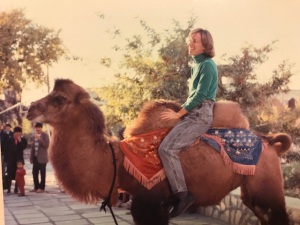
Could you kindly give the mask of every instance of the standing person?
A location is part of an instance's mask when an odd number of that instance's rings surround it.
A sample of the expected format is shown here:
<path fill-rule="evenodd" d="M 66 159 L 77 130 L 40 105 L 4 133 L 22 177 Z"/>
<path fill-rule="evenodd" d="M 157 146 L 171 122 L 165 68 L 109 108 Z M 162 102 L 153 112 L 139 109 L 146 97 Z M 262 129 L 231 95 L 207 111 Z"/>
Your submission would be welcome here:
<path fill-rule="evenodd" d="M 17 163 L 17 168 L 15 177 L 17 186 L 19 190 L 20 193 L 19 194 L 20 197 L 25 196 L 25 180 L 24 176 L 26 175 L 26 170 L 24 169 L 24 165 L 22 161 L 20 159 Z"/>
<path fill-rule="evenodd" d="M 43 124 L 39 122 L 35 124 L 35 129 L 36 131 L 34 136 L 33 137 L 31 152 L 30 157 L 30 163 L 33 164 L 32 174 L 33 174 L 34 187 L 35 188 L 30 191 L 31 192 L 43 193 L 45 189 L 46 173 L 46 166 L 48 162 L 48 156 L 49 138 L 48 134 L 42 131 L 43 125 Z M 40 174 L 41 179 L 39 181 L 39 172 Z"/>
<path fill-rule="evenodd" d="M 199 138 L 201 134 L 206 133 L 212 124 L 213 120 L 213 107 L 215 102 L 218 83 L 218 74 L 217 67 L 212 59 L 215 55 L 214 48 L 213 39 L 209 31 L 199 28 L 191 31 L 187 40 L 189 55 L 191 55 L 194 63 L 192 70 L 191 79 L 189 83 L 189 95 L 187 99 L 180 110 L 176 112 L 170 109 L 162 113 L 161 118 L 168 120 L 180 120 L 162 142 L 158 150 L 161 159 L 168 179 L 172 190 L 175 195 L 179 200 L 179 202 L 173 209 L 170 214 L 170 217 L 175 217 L 179 215 L 189 208 L 194 203 L 195 199 L 192 193 L 188 192 L 179 156 L 180 151 L 191 145 Z"/>
<path fill-rule="evenodd" d="M 4 130 L 10 138 L 11 137 L 13 136 L 13 132 L 11 131 L 12 127 L 11 124 L 7 123 L 6 122 Z"/>
<path fill-rule="evenodd" d="M 6 182 L 4 178 L 5 178 L 5 174 L 6 166 L 5 159 L 4 159 L 6 152 L 6 148 L 5 144 L 6 146 L 7 137 L 8 137 L 6 133 L 3 128 L 3 124 L 0 120 L 0 140 L 1 156 L 2 173 L 2 179 L 3 189 L 6 189 Z"/>
<path fill-rule="evenodd" d="M 7 146 L 5 158 L 7 165 L 7 178 L 8 178 L 7 182 L 8 187 L 7 191 L 8 195 L 11 191 L 11 186 L 12 180 L 15 180 L 15 176 L 17 167 L 17 161 L 22 161 L 24 165 L 24 160 L 23 151 L 26 149 L 27 145 L 27 140 L 23 137 L 22 136 L 22 128 L 18 126 L 16 126 L 13 131 L 13 136 L 8 138 L 7 142 Z M 15 183 L 15 186 L 14 193 L 18 193 L 17 185 Z"/>
<path fill-rule="evenodd" d="M 6 169 L 6 160 L 4 156 L 6 154 L 7 148 L 7 142 L 9 138 L 13 138 L 13 132 L 11 131 L 12 127 L 11 124 L 7 123 L 6 123 L 1 133 L 1 154 L 3 151 L 3 161 L 2 168 Z M 5 176 L 5 171 L 3 171 L 2 172 Z M 7 187 L 7 184 L 4 185 Z M 6 184 L 6 181 L 5 182 Z"/>

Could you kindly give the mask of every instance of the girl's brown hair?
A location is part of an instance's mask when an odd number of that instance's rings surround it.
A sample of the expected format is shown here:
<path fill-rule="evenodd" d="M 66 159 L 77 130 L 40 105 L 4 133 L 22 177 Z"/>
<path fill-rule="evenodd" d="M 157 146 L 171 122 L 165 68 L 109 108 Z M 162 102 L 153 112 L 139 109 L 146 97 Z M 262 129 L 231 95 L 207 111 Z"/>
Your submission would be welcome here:
<path fill-rule="evenodd" d="M 199 33 L 201 34 L 201 38 L 202 44 L 204 48 L 204 54 L 211 58 L 213 58 L 215 55 L 214 44 L 212 36 L 209 31 L 201 28 L 198 28 L 193 30 L 190 32 L 190 36 L 192 34 Z"/>

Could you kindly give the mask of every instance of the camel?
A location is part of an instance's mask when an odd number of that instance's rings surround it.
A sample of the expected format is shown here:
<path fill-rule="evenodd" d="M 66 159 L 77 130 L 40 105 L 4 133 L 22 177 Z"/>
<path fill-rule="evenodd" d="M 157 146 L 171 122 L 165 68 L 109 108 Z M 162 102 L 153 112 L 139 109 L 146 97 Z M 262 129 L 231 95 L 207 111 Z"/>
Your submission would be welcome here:
<path fill-rule="evenodd" d="M 47 123 L 52 127 L 51 143 L 49 149 L 49 157 L 55 172 L 56 177 L 63 186 L 66 192 L 78 201 L 90 204 L 98 204 L 100 199 L 105 199 L 109 194 L 114 175 L 113 157 L 111 151 L 115 152 L 117 172 L 115 185 L 112 190 L 111 204 L 115 204 L 117 200 L 117 188 L 121 188 L 133 195 L 133 201 L 131 209 L 133 220 L 137 225 L 169 225 L 169 212 L 172 194 L 166 178 L 149 190 L 142 186 L 123 166 L 124 154 L 120 151 L 118 139 L 107 136 L 104 116 L 100 109 L 92 102 L 88 93 L 82 87 L 67 79 L 56 79 L 53 91 L 45 97 L 31 103 L 26 119 Z M 197 198 L 195 206 L 203 206 L 216 205 L 231 191 L 240 186 L 242 202 L 259 218 L 261 225 L 289 225 L 289 220 L 285 205 L 282 172 L 279 157 L 285 153 L 291 147 L 291 139 L 286 133 L 278 133 L 263 136 L 263 149 L 254 175 L 250 176 L 241 175 L 233 172 L 231 168 L 225 165 L 219 153 L 204 142 L 200 141 L 186 150 L 180 153 L 181 160 L 188 188 Z M 164 109 L 170 108 L 178 112 L 180 105 L 174 101 L 160 100 L 147 102 L 136 119 L 125 132 L 127 136 L 141 134 L 164 127 L 171 128 L 175 125 L 176 121 L 160 121 L 159 116 Z M 216 102 L 214 110 L 215 117 L 213 127 L 249 128 L 248 120 L 242 113 L 238 104 L 230 101 Z"/>

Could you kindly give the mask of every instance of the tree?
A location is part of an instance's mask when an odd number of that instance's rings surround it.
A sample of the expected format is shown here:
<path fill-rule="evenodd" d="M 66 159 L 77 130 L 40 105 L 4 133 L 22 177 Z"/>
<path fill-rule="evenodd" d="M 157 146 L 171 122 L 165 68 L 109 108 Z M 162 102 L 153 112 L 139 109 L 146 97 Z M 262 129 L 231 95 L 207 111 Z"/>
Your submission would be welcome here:
<path fill-rule="evenodd" d="M 265 123 L 265 121 L 260 120 L 259 115 L 261 111 L 266 110 L 266 107 L 273 107 L 268 103 L 273 95 L 283 92 L 285 93 L 289 91 L 288 83 L 290 83 L 290 79 L 293 74 L 291 70 L 291 66 L 285 61 L 278 65 L 278 68 L 274 70 L 271 79 L 265 83 L 258 82 L 256 70 L 257 67 L 262 64 L 268 59 L 267 54 L 273 50 L 273 45 L 277 42 L 273 42 L 260 48 L 256 48 L 251 45 L 246 46 L 241 49 L 242 54 L 229 57 L 225 59 L 226 64 L 220 65 L 218 66 L 219 76 L 219 85 L 218 98 L 221 98 L 238 102 L 244 110 L 250 121 L 251 127 L 258 127 Z M 227 84 L 223 84 L 224 77 L 227 78 Z"/>
<path fill-rule="evenodd" d="M 117 124 L 127 124 L 136 117 L 141 105 L 148 100 L 161 98 L 168 99 L 177 100 L 181 103 L 187 98 L 187 80 L 190 76 L 190 68 L 191 58 L 188 53 L 185 40 L 195 23 L 196 18 L 190 18 L 184 28 L 180 25 L 178 21 L 173 21 L 173 27 L 162 33 L 158 33 L 147 25 L 145 21 L 140 20 L 140 23 L 146 34 L 147 39 L 139 34 L 126 39 L 125 46 L 114 46 L 115 51 L 122 55 L 121 62 L 119 66 L 120 73 L 116 74 L 117 81 L 112 85 L 99 89 L 98 92 L 102 99 L 105 99 L 107 103 L 104 110 L 108 119 L 108 126 L 112 127 Z M 267 101 L 269 97 L 275 94 L 288 91 L 288 84 L 292 75 L 291 66 L 284 62 L 277 67 L 274 71 L 271 80 L 265 83 L 257 82 L 256 66 L 265 62 L 275 42 L 260 48 L 256 48 L 250 45 L 242 48 L 242 55 L 238 55 L 225 58 L 225 64 L 218 64 L 219 74 L 219 90 L 217 99 L 222 99 L 231 100 L 239 102 L 249 118 L 252 126 L 260 123 L 258 113 Z M 103 65 L 110 66 L 112 61 L 110 58 L 102 58 Z M 223 84 L 223 78 L 230 80 L 229 85 Z M 114 36 L 119 36 L 121 32 L 117 29 Z M 116 43 L 123 43 L 117 40 Z"/>
<path fill-rule="evenodd" d="M 190 74 L 189 58 L 185 40 L 196 20 L 192 17 L 187 23 L 187 28 L 182 28 L 178 21 L 173 21 L 173 27 L 161 33 L 157 32 L 148 26 L 145 21 L 140 20 L 140 24 L 146 35 L 136 35 L 126 39 L 126 43 L 122 46 L 113 46 L 115 51 L 122 55 L 122 59 L 119 68 L 122 72 L 115 74 L 116 82 L 109 86 L 101 88 L 97 91 L 102 99 L 108 100 L 106 106 L 104 106 L 104 110 L 107 116 L 108 125 L 111 127 L 117 124 L 127 124 L 135 118 L 140 108 L 143 103 L 152 99 L 166 98 L 176 100 L 180 102 L 184 101 L 187 96 L 187 80 Z M 100 60 L 104 66 L 111 66 L 111 58 L 104 58 Z M 120 29 L 116 30 L 117 38 L 120 33 Z"/>
<path fill-rule="evenodd" d="M 59 57 L 65 53 L 61 40 L 58 36 L 59 32 L 34 24 L 28 19 L 26 19 L 22 10 L 15 10 L 8 12 L 0 12 L 0 79 L 1 77 L 0 88 L 13 87 L 16 91 L 20 92 L 25 83 L 30 80 L 34 82 L 45 83 L 46 81 L 46 76 L 43 70 L 42 66 L 51 66 L 53 62 L 57 61 Z"/>
<path fill-rule="evenodd" d="M 20 102 L 21 98 L 11 98 L 11 96 L 20 96 L 23 86 L 29 81 L 42 84 L 47 82 L 47 74 L 44 73 L 43 67 L 48 67 L 58 60 L 65 52 L 62 41 L 59 37 L 59 32 L 34 24 L 28 19 L 26 19 L 22 10 L 14 10 L 9 12 L 0 12 L 0 89 L 5 95 L 5 100 L 0 100 L 0 111 Z M 1 116 L 1 120 L 5 122 L 18 120 L 19 125 L 22 120 L 17 108 L 11 112 L 8 112 Z"/>

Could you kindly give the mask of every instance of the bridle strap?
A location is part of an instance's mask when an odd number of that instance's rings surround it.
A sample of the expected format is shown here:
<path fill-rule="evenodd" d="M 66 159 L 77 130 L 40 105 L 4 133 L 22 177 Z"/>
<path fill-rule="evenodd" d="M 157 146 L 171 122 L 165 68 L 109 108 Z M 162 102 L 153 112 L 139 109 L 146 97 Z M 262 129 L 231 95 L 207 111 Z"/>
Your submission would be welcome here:
<path fill-rule="evenodd" d="M 109 192 L 108 197 L 105 199 L 104 200 L 101 205 L 100 210 L 101 211 L 103 210 L 106 214 L 106 206 L 108 207 L 110 211 L 116 225 L 118 225 L 118 224 L 113 211 L 112 208 L 112 206 L 110 202 L 111 197 L 113 190 L 113 189 L 115 185 L 117 174 L 117 170 L 116 159 L 115 152 L 114 152 L 112 144 L 109 141 L 110 150 L 111 148 L 112 157 L 113 161 L 112 161 L 114 169 L 114 174 L 111 186 Z"/>

